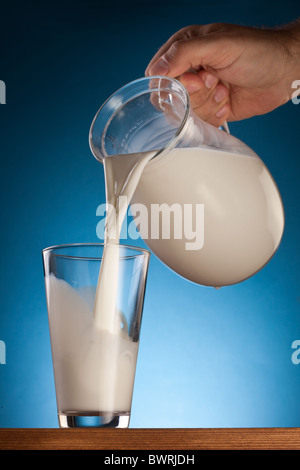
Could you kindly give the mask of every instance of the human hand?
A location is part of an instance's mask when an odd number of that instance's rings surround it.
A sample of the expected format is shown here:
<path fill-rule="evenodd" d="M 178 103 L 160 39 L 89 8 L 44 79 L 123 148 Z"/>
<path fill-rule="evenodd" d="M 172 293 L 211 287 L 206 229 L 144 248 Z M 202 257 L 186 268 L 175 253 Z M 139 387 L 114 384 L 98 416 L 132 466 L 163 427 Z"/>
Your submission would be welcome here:
<path fill-rule="evenodd" d="M 290 100 L 293 92 L 292 85 L 293 81 L 300 78 L 300 23 L 296 22 L 283 28 L 267 30 L 220 23 L 201 26 L 189 26 L 177 32 L 164 44 L 150 62 L 146 70 L 146 75 L 165 75 L 178 78 L 186 87 L 190 95 L 191 106 L 201 118 L 216 126 L 222 125 L 225 120 L 230 121 L 240 120 L 269 112 Z"/>

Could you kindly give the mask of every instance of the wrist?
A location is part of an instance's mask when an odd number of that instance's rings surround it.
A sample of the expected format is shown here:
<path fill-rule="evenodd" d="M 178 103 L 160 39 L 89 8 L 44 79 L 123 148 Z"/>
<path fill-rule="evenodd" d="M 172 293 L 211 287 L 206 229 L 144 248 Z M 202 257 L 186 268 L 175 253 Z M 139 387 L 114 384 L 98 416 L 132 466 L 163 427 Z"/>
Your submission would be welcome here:
<path fill-rule="evenodd" d="M 285 82 L 288 89 L 289 94 L 291 95 L 295 92 L 294 88 L 294 84 L 300 81 L 300 18 L 294 22 L 286 26 L 282 31 L 284 35 L 284 45 L 286 52 L 286 78 Z"/>

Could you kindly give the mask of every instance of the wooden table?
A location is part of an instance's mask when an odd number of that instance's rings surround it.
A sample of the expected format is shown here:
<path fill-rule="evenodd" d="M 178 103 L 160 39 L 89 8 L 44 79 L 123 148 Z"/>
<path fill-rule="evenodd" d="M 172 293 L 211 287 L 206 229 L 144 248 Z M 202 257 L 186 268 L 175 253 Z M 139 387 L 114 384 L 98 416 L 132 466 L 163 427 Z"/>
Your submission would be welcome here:
<path fill-rule="evenodd" d="M 272 450 L 300 450 L 300 428 L 277 428 L 217 429 L 84 429 L 41 429 L 0 428 L 0 450 L 137 450 Z"/>

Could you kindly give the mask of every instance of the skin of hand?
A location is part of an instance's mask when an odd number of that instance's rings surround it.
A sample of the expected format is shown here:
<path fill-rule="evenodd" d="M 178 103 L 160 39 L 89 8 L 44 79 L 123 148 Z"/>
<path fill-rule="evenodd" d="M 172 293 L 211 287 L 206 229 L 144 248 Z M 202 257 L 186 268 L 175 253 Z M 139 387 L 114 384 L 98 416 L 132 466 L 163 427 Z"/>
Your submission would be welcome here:
<path fill-rule="evenodd" d="M 289 101 L 294 91 L 292 84 L 296 79 L 300 80 L 300 20 L 280 28 L 263 29 L 220 23 L 189 26 L 178 31 L 163 45 L 151 60 L 145 72 L 146 76 L 157 75 L 164 75 L 177 78 L 185 85 L 189 93 L 192 109 L 203 119 L 216 126 L 221 126 L 225 121 L 236 121 L 267 113 Z"/>

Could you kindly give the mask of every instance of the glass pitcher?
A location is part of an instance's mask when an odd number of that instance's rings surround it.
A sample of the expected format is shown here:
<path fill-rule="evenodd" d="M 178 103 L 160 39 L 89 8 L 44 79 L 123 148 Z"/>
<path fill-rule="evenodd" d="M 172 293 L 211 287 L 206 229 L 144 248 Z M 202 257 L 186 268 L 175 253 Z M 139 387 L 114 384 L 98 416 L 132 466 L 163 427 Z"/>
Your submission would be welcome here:
<path fill-rule="evenodd" d="M 118 158 L 119 178 L 124 183 L 130 176 L 133 167 L 124 171 L 127 160 L 136 163 L 148 153 L 149 157 L 130 200 L 132 214 L 141 236 L 149 248 L 161 261 L 178 274 L 191 281 L 202 285 L 217 287 L 235 284 L 248 278 L 260 270 L 272 258 L 280 243 L 284 228 L 284 211 L 281 197 L 275 182 L 269 171 L 257 154 L 241 141 L 223 130 L 210 125 L 199 118 L 190 107 L 189 96 L 184 86 L 174 78 L 155 76 L 136 80 L 119 89 L 101 106 L 92 123 L 89 138 L 91 150 L 96 159 L 104 163 L 111 158 Z M 113 189 L 106 187 L 106 194 Z"/>

